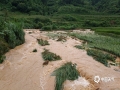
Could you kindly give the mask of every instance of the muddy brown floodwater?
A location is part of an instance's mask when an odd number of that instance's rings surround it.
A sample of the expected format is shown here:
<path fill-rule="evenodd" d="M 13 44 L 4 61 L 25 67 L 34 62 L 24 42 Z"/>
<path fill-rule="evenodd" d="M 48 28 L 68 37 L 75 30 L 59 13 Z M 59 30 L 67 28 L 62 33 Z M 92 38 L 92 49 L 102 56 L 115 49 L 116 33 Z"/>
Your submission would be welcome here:
<path fill-rule="evenodd" d="M 113 68 L 109 68 L 96 61 L 91 57 L 87 55 L 85 50 L 79 50 L 74 47 L 76 45 L 78 45 L 82 43 L 69 37 L 66 42 L 58 42 L 54 40 L 50 39 L 45 35 L 48 32 L 44 32 L 40 33 L 40 31 L 35 29 L 36 30 L 31 29 L 27 29 L 25 30 L 24 30 L 26 34 L 25 35 L 25 39 L 26 39 L 25 43 L 11 50 L 4 55 L 6 55 L 6 59 L 4 63 L 2 64 L 0 64 L 0 90 L 54 90 L 55 82 L 55 77 L 53 76 L 51 76 L 51 74 L 55 69 L 59 67 L 63 64 L 70 61 L 74 63 L 77 63 L 77 69 L 79 70 L 80 74 L 83 77 L 79 77 L 79 79 L 74 81 L 70 81 L 68 80 L 64 82 L 64 90 L 120 90 L 120 72 L 114 71 Z M 46 66 L 43 67 L 43 62 L 44 62 L 41 55 L 41 51 L 42 53 L 44 48 L 49 49 L 50 51 L 59 55 L 62 57 L 62 60 L 58 61 L 51 62 Z M 94 77 L 97 76 L 99 76 L 103 78 L 104 79 L 104 77 L 108 77 L 112 78 L 110 82 L 100 81 L 99 83 L 95 83 L 94 81 Z M 50 45 L 46 46 L 42 46 L 38 45 L 37 40 L 36 39 L 40 38 L 46 39 L 49 41 Z M 37 49 L 37 51 L 36 53 L 32 52 L 34 50 L 32 49 Z M 28 33 L 31 32 L 33 33 Z M 114 77 L 114 81 L 113 79 Z"/>

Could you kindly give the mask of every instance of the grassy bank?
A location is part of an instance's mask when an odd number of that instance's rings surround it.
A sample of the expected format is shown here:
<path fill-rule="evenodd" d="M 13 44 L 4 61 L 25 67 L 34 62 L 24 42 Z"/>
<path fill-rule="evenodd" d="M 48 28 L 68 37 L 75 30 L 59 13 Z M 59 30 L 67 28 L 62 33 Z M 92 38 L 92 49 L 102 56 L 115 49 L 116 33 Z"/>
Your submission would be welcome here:
<path fill-rule="evenodd" d="M 23 27 L 22 23 L 15 23 L 7 21 L 8 22 L 2 21 L 0 23 L 0 55 L 1 59 L 0 57 L 1 62 L 0 60 L 1 64 L 3 61 L 3 54 L 5 54 L 8 50 L 13 48 L 23 43 L 24 43 L 25 40 L 24 35 L 25 35 L 23 31 Z"/>
<path fill-rule="evenodd" d="M 112 36 L 110 37 L 120 38 L 120 27 L 95 27 L 93 28 L 92 29 L 92 30 L 99 34 L 106 36 Z"/>
<path fill-rule="evenodd" d="M 90 48 L 94 48 L 98 49 L 103 50 L 112 54 L 117 55 L 115 56 L 120 56 L 120 51 L 119 53 L 120 49 L 120 39 L 118 38 L 116 38 L 105 36 L 94 34 L 80 34 L 75 33 L 71 34 L 71 35 L 83 40 L 87 41 Z"/>

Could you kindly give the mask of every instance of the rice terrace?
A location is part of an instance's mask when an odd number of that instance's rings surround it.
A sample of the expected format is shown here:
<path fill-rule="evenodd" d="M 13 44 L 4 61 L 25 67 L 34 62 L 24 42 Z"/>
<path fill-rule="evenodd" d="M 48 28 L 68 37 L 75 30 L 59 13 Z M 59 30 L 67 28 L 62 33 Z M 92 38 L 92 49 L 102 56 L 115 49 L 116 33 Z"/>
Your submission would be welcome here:
<path fill-rule="evenodd" d="M 0 1 L 0 90 L 120 90 L 120 0 L 114 0 L 116 1 L 108 0 L 33 0 L 9 0 Z"/>

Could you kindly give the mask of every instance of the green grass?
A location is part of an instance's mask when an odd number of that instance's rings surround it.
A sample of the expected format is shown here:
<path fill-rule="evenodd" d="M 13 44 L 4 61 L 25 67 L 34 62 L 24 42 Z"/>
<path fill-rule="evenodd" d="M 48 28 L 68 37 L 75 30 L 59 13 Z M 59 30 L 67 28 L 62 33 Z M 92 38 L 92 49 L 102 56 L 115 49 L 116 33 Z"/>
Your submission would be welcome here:
<path fill-rule="evenodd" d="M 46 49 L 45 48 L 43 53 L 42 51 L 42 56 L 45 61 L 52 61 L 61 60 L 61 57 L 60 56 L 55 54 L 56 53 L 53 53 Z"/>
<path fill-rule="evenodd" d="M 46 34 L 49 38 L 56 39 L 57 39 L 59 35 L 54 33 L 48 33 Z"/>
<path fill-rule="evenodd" d="M 37 39 L 38 43 L 42 46 L 49 45 L 49 42 L 46 40 L 41 39 Z"/>
<path fill-rule="evenodd" d="M 113 61 L 111 62 L 115 62 L 116 57 L 112 55 L 99 50 L 92 49 L 88 49 L 87 52 L 87 54 L 93 57 L 94 59 L 103 64 L 106 66 L 108 66 L 108 60 Z"/>
<path fill-rule="evenodd" d="M 63 42 L 67 41 L 67 34 L 65 33 L 61 33 L 57 34 L 53 33 L 47 33 L 46 35 L 53 39 L 54 41 L 56 38 L 56 41 L 63 41 Z"/>
<path fill-rule="evenodd" d="M 80 77 L 78 70 L 77 72 L 75 64 L 73 64 L 70 62 L 67 63 L 63 65 L 59 68 L 55 70 L 52 74 L 52 76 L 56 76 L 56 81 L 55 90 L 63 90 L 64 87 L 63 84 L 65 81 L 66 80 L 73 80 L 71 81 L 78 79 L 79 75 Z"/>
<path fill-rule="evenodd" d="M 65 42 L 66 41 L 66 37 L 62 35 L 60 36 L 58 36 L 58 40 L 56 41 L 64 41 Z"/>
<path fill-rule="evenodd" d="M 76 45 L 75 47 L 79 49 L 85 49 L 85 46 L 81 45 Z"/>
<path fill-rule="evenodd" d="M 112 54 L 117 55 L 115 56 L 120 56 L 120 39 L 118 38 L 116 38 L 105 36 L 94 34 L 86 34 L 72 33 L 73 34 L 69 34 L 83 40 L 87 41 L 88 43 L 88 45 L 89 47 L 98 49 L 103 50 Z"/>
<path fill-rule="evenodd" d="M 91 29 L 98 33 L 105 34 L 105 33 L 110 34 L 120 35 L 120 27 L 95 27 L 97 28 L 93 28 Z"/>
<path fill-rule="evenodd" d="M 88 45 L 84 46 L 86 45 L 76 45 L 75 47 L 79 49 L 84 49 L 88 50 L 87 51 L 87 53 L 90 57 L 91 56 L 97 61 L 105 65 L 106 66 L 108 66 L 108 60 L 114 62 L 115 62 L 116 58 L 117 57 L 109 53 L 105 52 L 104 51 L 91 48 L 91 49 L 88 47 L 86 46 Z M 86 49 L 86 48 L 86 47 L 88 48 Z"/>

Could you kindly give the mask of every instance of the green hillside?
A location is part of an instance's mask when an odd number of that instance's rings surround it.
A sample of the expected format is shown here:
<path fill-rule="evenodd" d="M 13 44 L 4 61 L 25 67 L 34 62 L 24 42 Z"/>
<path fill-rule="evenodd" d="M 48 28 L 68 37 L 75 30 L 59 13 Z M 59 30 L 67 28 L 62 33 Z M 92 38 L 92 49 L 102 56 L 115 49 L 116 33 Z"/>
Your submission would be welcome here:
<path fill-rule="evenodd" d="M 106 14 L 110 13 L 111 14 L 120 14 L 120 0 L 6 0 L 2 1 L 2 0 L 0 2 L 0 11 L 2 11 L 6 9 L 13 12 L 18 11 L 24 13 L 35 14 L 48 15 L 56 13 L 71 13 L 88 14 L 98 14 L 96 13 Z"/>

